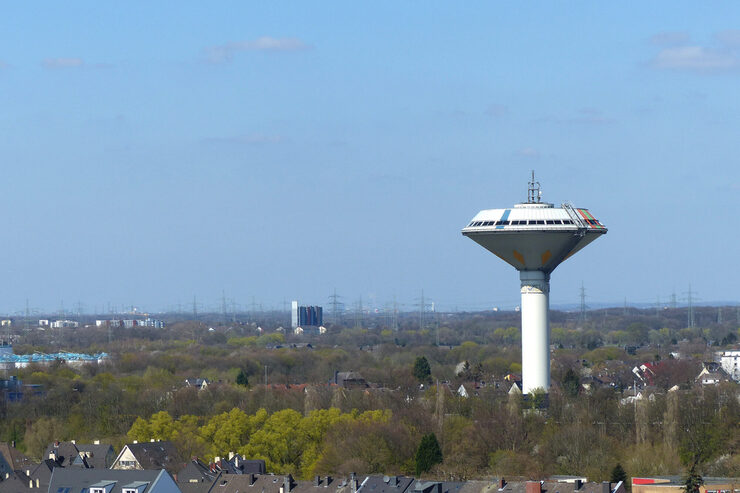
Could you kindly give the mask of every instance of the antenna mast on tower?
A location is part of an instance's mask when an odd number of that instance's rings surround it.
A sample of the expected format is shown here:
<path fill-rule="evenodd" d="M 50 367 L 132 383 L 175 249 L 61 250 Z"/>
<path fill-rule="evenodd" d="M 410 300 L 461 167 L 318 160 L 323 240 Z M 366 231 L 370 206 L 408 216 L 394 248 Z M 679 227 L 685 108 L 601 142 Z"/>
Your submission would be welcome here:
<path fill-rule="evenodd" d="M 531 180 L 528 184 L 528 203 L 540 203 L 541 199 L 542 192 L 540 183 L 537 181 L 535 181 L 535 175 L 533 169 L 531 172 Z"/>

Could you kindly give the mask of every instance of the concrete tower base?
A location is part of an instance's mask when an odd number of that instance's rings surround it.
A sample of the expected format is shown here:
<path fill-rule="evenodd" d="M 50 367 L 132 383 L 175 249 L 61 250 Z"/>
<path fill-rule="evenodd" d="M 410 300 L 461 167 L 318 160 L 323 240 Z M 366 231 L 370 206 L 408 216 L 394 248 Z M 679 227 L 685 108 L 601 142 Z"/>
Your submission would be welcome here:
<path fill-rule="evenodd" d="M 550 347 L 549 315 L 549 274 L 541 271 L 524 271 L 520 271 L 521 289 L 522 350 L 522 367 L 523 393 L 528 394 L 538 388 L 548 393 L 550 384 Z"/>

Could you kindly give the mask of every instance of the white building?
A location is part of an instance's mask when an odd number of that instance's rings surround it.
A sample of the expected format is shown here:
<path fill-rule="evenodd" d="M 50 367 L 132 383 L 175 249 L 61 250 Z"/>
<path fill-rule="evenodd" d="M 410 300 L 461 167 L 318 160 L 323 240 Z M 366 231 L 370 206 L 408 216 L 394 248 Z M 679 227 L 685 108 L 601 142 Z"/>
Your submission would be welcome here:
<path fill-rule="evenodd" d="M 68 320 L 56 320 L 50 323 L 51 328 L 75 328 L 79 327 L 79 322 Z"/>
<path fill-rule="evenodd" d="M 740 350 L 727 350 L 729 351 L 718 352 L 717 355 L 720 364 L 723 370 L 736 382 L 740 382 Z"/>
<path fill-rule="evenodd" d="M 295 300 L 291 302 L 291 328 L 295 329 L 298 328 L 299 324 L 298 313 L 298 301 Z"/>

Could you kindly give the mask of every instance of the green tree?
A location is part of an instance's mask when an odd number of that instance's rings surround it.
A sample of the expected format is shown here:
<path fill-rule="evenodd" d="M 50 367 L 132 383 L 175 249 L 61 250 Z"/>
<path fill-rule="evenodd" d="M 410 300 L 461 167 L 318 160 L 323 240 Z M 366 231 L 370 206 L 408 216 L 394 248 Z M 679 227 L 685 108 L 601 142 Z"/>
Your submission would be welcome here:
<path fill-rule="evenodd" d="M 171 440 L 175 433 L 175 424 L 173 419 L 169 413 L 165 411 L 161 411 L 152 415 L 149 421 L 149 427 L 151 431 L 151 438 L 158 440 Z"/>
<path fill-rule="evenodd" d="M 425 382 L 429 381 L 431 374 L 431 369 L 428 361 L 425 356 L 421 356 L 416 358 L 413 369 L 413 375 L 421 382 Z"/>
<path fill-rule="evenodd" d="M 442 452 L 434 432 L 423 436 L 415 456 L 416 474 L 418 476 L 425 472 L 429 471 L 436 464 L 442 463 L 443 459 Z"/>
<path fill-rule="evenodd" d="M 578 395 L 580 385 L 580 381 L 578 376 L 574 370 L 571 367 L 566 373 L 563 379 L 562 384 L 564 392 L 569 396 L 574 397 Z"/>
<path fill-rule="evenodd" d="M 626 483 L 627 479 L 626 473 L 620 463 L 617 463 L 615 467 L 611 470 L 610 482 L 617 483 L 621 481 Z"/>
<path fill-rule="evenodd" d="M 128 431 L 127 435 L 129 439 L 141 442 L 149 441 L 152 435 L 151 429 L 147 420 L 138 416 Z"/>
<path fill-rule="evenodd" d="M 175 422 L 175 432 L 173 433 L 172 440 L 176 446 L 181 455 L 183 460 L 187 460 L 191 458 L 205 455 L 207 451 L 204 440 L 200 437 L 199 430 L 199 420 L 197 416 L 189 415 L 183 415 Z"/>
<path fill-rule="evenodd" d="M 236 378 L 236 384 L 241 385 L 246 387 L 249 383 L 248 380 L 248 376 L 245 370 L 242 367 L 239 372 Z"/>
<path fill-rule="evenodd" d="M 215 455 L 223 455 L 236 450 L 247 442 L 249 435 L 254 429 L 252 425 L 251 417 L 236 407 L 231 410 L 214 416 L 210 418 L 207 424 L 200 428 L 200 434 L 205 440 L 211 444 L 211 452 Z M 255 416 L 265 414 L 264 410 L 260 410 Z"/>
<path fill-rule="evenodd" d="M 278 474 L 285 474 L 290 473 L 295 474 L 299 472 L 301 457 L 305 448 L 306 438 L 300 426 L 303 416 L 295 410 L 285 409 L 271 414 L 259 430 L 251 434 L 248 444 L 239 450 L 242 455 L 253 458 L 266 460 L 267 469 Z"/>
<path fill-rule="evenodd" d="M 684 482 L 684 490 L 688 493 L 699 493 L 700 487 L 704 482 L 702 477 L 696 470 L 696 466 L 692 465 Z"/>

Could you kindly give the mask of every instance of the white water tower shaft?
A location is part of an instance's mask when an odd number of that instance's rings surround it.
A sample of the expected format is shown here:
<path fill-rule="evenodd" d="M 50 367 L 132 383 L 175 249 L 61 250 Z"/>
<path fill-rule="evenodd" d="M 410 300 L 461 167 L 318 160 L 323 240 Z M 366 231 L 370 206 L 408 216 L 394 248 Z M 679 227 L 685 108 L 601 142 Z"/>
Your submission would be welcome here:
<path fill-rule="evenodd" d="M 541 202 L 541 189 L 532 172 L 532 178 L 529 183 L 527 202 L 516 204 L 512 208 L 481 210 L 461 232 L 520 271 L 521 289 L 523 393 L 527 394 L 536 389 L 548 390 L 550 385 L 549 326 L 548 316 L 549 304 L 550 274 L 558 265 L 608 230 L 586 209 L 575 208 L 567 204 L 556 207 L 552 204 Z"/>

